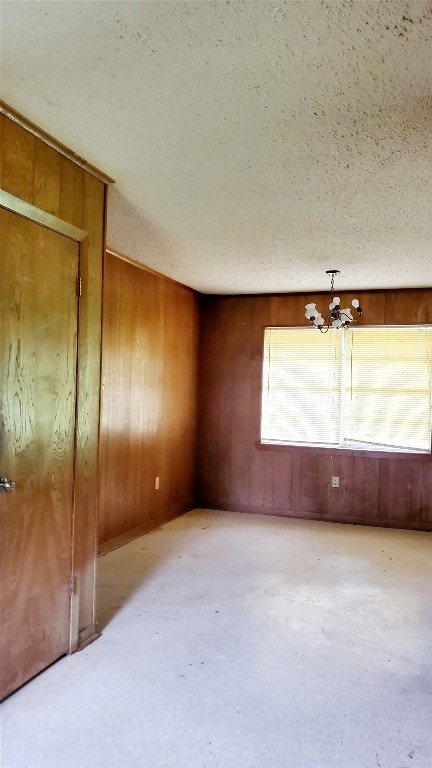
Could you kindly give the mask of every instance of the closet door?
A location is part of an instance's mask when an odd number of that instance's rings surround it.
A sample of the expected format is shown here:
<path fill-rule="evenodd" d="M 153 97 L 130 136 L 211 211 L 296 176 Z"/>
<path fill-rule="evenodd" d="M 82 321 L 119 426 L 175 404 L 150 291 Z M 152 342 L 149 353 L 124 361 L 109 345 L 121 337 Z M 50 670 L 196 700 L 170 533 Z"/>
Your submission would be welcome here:
<path fill-rule="evenodd" d="M 68 651 L 70 630 L 72 528 L 76 390 L 77 336 L 77 285 L 79 244 L 7 210 L 0 209 L 1 244 L 0 271 L 0 625 L 0 698 L 4 697 Z"/>

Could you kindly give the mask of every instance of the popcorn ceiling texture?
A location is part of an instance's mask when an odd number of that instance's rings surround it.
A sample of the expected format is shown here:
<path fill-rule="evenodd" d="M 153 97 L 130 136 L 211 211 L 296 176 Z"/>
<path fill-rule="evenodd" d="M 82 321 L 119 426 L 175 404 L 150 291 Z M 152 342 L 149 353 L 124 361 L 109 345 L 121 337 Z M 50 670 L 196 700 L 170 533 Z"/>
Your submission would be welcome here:
<path fill-rule="evenodd" d="M 340 268 L 336 289 L 431 286 L 432 280 L 432 2 L 302 1 L 287 2 L 37 2 L 2 2 L 2 98 L 64 143 L 115 178 L 118 183 L 109 192 L 108 245 L 198 290 L 213 293 L 277 292 L 327 289 L 326 268 Z"/>

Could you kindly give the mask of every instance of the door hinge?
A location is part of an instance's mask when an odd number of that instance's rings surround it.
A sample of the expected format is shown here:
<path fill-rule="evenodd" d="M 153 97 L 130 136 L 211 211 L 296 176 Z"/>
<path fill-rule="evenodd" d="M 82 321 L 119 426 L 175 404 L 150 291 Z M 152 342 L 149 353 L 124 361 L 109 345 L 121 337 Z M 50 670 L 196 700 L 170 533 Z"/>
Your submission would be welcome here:
<path fill-rule="evenodd" d="M 77 296 L 80 297 L 82 296 L 82 281 L 81 277 L 78 277 L 77 280 Z"/>

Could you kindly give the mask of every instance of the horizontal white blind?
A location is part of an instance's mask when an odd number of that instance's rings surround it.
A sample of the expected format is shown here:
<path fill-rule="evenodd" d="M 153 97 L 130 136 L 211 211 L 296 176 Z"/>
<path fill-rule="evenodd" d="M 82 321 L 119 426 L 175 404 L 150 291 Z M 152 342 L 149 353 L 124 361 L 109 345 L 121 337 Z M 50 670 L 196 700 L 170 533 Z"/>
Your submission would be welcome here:
<path fill-rule="evenodd" d="M 342 334 L 334 330 L 322 335 L 316 329 L 269 328 L 265 329 L 264 348 L 261 436 L 263 441 L 297 443 L 339 445 L 341 389 L 341 372 L 342 368 L 341 351 Z"/>
<path fill-rule="evenodd" d="M 344 442 L 353 442 L 386 447 L 424 451 L 429 451 L 431 446 L 431 392 L 432 330 L 425 328 L 392 328 L 362 328 L 350 330 L 346 335 L 346 353 L 345 358 L 346 374 Z"/>

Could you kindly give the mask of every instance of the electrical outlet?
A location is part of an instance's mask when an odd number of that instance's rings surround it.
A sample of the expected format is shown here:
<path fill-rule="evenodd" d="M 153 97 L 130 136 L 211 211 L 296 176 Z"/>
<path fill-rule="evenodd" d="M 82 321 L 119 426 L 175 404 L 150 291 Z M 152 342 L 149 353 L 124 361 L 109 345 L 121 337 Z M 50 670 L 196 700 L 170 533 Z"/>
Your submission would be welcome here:
<path fill-rule="evenodd" d="M 331 481 L 331 487 L 334 488 L 339 488 L 339 476 L 332 476 Z"/>
<path fill-rule="evenodd" d="M 155 490 L 159 490 L 160 484 L 160 479 L 158 475 L 156 478 L 155 476 L 155 486 L 154 484 Z"/>

